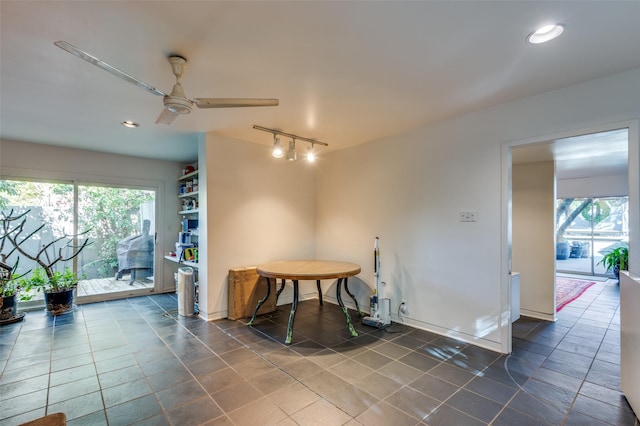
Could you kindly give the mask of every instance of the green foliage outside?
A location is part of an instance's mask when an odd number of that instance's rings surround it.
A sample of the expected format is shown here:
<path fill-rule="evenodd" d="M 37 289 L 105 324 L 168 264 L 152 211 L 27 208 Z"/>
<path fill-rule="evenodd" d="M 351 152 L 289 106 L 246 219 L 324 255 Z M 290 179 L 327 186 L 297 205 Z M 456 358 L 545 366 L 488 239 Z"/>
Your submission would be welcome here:
<path fill-rule="evenodd" d="M 92 186 L 82 186 L 79 192 L 79 224 L 91 229 L 88 236 L 94 240 L 101 242 L 97 250 L 99 256 L 98 265 L 99 274 L 104 277 L 113 276 L 114 268 L 118 266 L 116 251 L 118 242 L 128 236 L 140 234 L 142 227 L 142 219 L 140 215 L 140 206 L 144 203 L 154 200 L 154 193 L 150 191 Z"/>
<path fill-rule="evenodd" d="M 595 200 L 592 198 L 579 199 L 573 198 L 567 198 L 559 201 L 557 205 L 556 212 L 557 229 L 556 230 L 556 241 L 560 242 L 564 240 L 564 233 L 577 217 L 580 216 L 586 221 L 591 223 L 592 215 L 593 210 L 593 225 L 599 223 L 606 219 L 611 214 L 611 207 L 609 203 L 615 201 Z"/>
<path fill-rule="evenodd" d="M 14 197 L 17 195 L 16 184 L 15 182 L 0 180 L 0 210 L 4 210 L 9 204 L 10 199 L 8 198 L 9 196 Z"/>
<path fill-rule="evenodd" d="M 594 225 L 599 223 L 610 215 L 611 209 L 608 203 L 604 201 L 600 200 L 593 201 L 593 221 Z M 585 208 L 581 213 L 582 218 L 590 223 L 591 220 L 591 208 Z"/>

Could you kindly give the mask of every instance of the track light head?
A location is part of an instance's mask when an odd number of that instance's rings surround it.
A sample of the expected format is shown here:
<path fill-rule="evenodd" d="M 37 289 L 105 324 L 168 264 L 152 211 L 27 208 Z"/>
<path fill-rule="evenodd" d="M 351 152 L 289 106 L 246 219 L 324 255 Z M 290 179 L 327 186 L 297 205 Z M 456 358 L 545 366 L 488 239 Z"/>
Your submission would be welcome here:
<path fill-rule="evenodd" d="M 284 156 L 284 151 L 282 148 L 279 138 L 278 139 L 274 133 L 274 142 L 272 150 L 272 156 L 276 158 L 280 158 Z"/>
<path fill-rule="evenodd" d="M 306 157 L 307 161 L 312 163 L 315 162 L 315 154 L 313 148 L 313 143 L 312 143 L 310 148 L 307 150 Z"/>
<path fill-rule="evenodd" d="M 295 140 L 293 140 L 289 142 L 289 148 L 286 154 L 286 159 L 289 161 L 293 161 L 297 160 L 297 155 L 295 149 Z"/>

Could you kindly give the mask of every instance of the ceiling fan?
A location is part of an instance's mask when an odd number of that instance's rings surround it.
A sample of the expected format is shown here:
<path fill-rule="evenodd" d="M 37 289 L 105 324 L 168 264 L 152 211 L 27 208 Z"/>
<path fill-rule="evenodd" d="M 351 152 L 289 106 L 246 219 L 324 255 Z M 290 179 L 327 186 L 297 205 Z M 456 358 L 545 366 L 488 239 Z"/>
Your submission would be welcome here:
<path fill-rule="evenodd" d="M 200 108 L 219 108 L 242 107 L 275 106 L 279 104 L 279 99 L 243 98 L 187 98 L 180 82 L 187 60 L 183 57 L 174 54 L 168 58 L 173 73 L 176 78 L 176 82 L 170 94 L 165 93 L 146 83 L 114 67 L 65 41 L 57 41 L 53 43 L 58 47 L 98 67 L 155 95 L 163 97 L 164 108 L 156 121 L 158 123 L 171 124 L 178 115 L 191 113 L 194 105 Z"/>

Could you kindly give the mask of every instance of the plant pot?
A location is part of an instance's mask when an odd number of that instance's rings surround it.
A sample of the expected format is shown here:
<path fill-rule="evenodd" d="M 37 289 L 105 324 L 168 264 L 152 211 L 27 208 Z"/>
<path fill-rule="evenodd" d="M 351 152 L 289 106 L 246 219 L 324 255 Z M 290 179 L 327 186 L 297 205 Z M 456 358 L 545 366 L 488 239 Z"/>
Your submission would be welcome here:
<path fill-rule="evenodd" d="M 571 251 L 571 247 L 569 243 L 567 242 L 557 242 L 556 245 L 556 259 L 559 260 L 565 260 L 569 258 Z"/>
<path fill-rule="evenodd" d="M 18 314 L 17 311 L 16 295 L 10 296 L 3 296 L 0 300 L 0 325 L 8 324 L 22 320 L 24 316 L 24 313 Z"/>
<path fill-rule="evenodd" d="M 59 315 L 74 311 L 76 306 L 73 304 L 74 298 L 74 289 L 70 289 L 66 290 L 62 290 L 55 292 L 45 292 L 44 297 L 46 308 L 46 312 L 51 315 Z"/>
<path fill-rule="evenodd" d="M 620 265 L 618 264 L 616 265 L 614 265 L 612 269 L 615 277 L 619 282 L 620 276 L 619 278 L 620 270 Z"/>

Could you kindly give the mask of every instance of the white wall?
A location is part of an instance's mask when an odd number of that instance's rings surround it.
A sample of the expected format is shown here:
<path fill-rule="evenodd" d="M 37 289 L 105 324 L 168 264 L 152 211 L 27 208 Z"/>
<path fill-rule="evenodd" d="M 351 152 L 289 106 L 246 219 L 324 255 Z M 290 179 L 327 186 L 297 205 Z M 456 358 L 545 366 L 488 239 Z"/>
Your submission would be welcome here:
<path fill-rule="evenodd" d="M 206 319 L 226 318 L 228 297 L 227 286 L 229 269 L 252 266 L 274 260 L 315 258 L 315 220 L 314 167 L 302 161 L 292 163 L 282 159 L 275 159 L 270 154 L 270 147 L 208 134 L 199 143 L 199 159 L 201 188 L 200 215 L 201 238 L 200 255 L 200 302 L 201 316 Z M 301 300 L 314 295 L 315 283 L 300 283 Z M 279 298 L 279 305 L 291 301 L 290 285 Z M 206 279 L 206 286 L 201 285 Z"/>
<path fill-rule="evenodd" d="M 640 412 L 640 386 L 637 385 L 640 381 L 640 370 L 638 366 L 640 363 L 640 329 L 637 324 L 640 324 L 640 311 L 637 306 L 640 306 L 640 277 L 631 275 L 625 271 L 621 271 L 620 276 L 620 299 L 621 303 L 620 312 L 620 333 L 621 337 L 620 358 L 620 369 L 621 387 L 628 401 L 635 413 Z"/>
<path fill-rule="evenodd" d="M 544 141 L 607 124 L 640 119 L 640 68 L 632 71 L 584 83 L 477 112 L 395 136 L 327 154 L 318 171 L 317 186 L 317 257 L 344 258 L 361 264 L 363 269 L 358 295 L 363 304 L 373 283 L 371 247 L 375 236 L 381 237 L 383 280 L 388 283 L 386 292 L 392 299 L 392 312 L 396 312 L 400 300 L 408 301 L 409 314 L 405 321 L 416 326 L 456 336 L 471 342 L 497 350 L 508 351 L 509 329 L 508 303 L 509 263 L 506 258 L 508 236 L 508 186 L 502 179 L 511 159 L 500 155 L 504 146 Z M 477 209 L 478 221 L 474 223 L 459 223 L 458 214 L 461 209 Z M 632 133 L 633 143 L 637 145 L 637 133 Z M 632 159 L 638 152 L 632 150 Z"/>
<path fill-rule="evenodd" d="M 466 340 L 493 347 L 499 342 L 498 325 L 500 302 L 499 276 L 500 270 L 500 190 L 500 151 L 497 145 L 489 149 L 477 142 L 477 127 L 473 122 L 467 130 L 453 121 L 329 154 L 318 174 L 318 255 L 323 258 L 336 257 L 359 263 L 362 267 L 360 289 L 353 285 L 361 304 L 366 304 L 366 297 L 374 285 L 372 247 L 375 235 L 381 238 L 381 279 L 387 283 L 383 294 L 391 298 L 391 309 L 395 314 L 402 299 L 407 302 L 409 312 L 407 322 L 413 325 L 443 333 L 450 333 Z M 477 209 L 478 222 L 459 222 L 459 210 Z"/>
<path fill-rule="evenodd" d="M 520 273 L 521 296 L 520 303 L 522 315 L 553 321 L 555 317 L 555 190 L 554 162 L 539 162 L 535 163 L 513 165 L 512 178 L 512 270 Z"/>
<path fill-rule="evenodd" d="M 627 196 L 629 192 L 628 175 L 621 175 L 601 176 L 586 178 L 564 179 L 557 181 L 557 198 L 574 198 L 597 197 L 614 197 Z"/>
<path fill-rule="evenodd" d="M 179 219 L 177 215 L 178 208 L 176 180 L 182 167 L 180 163 L 101 153 L 91 151 L 4 140 L 0 140 L 0 176 L 5 179 L 18 178 L 37 178 L 68 181 L 78 181 L 82 183 L 97 183 L 156 188 L 157 194 L 156 229 L 158 233 L 155 259 L 157 284 L 160 290 L 172 290 L 175 286 L 173 274 L 174 268 L 162 259 L 163 254 L 174 249 L 177 236 Z"/>

